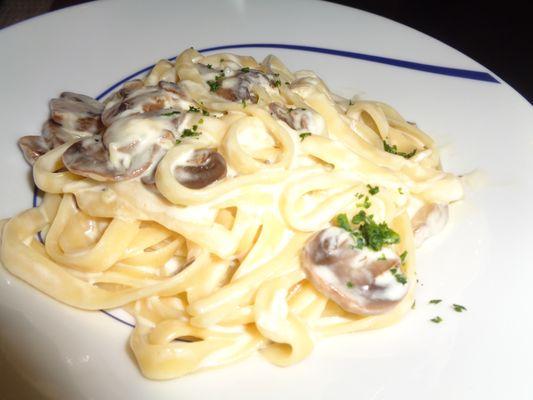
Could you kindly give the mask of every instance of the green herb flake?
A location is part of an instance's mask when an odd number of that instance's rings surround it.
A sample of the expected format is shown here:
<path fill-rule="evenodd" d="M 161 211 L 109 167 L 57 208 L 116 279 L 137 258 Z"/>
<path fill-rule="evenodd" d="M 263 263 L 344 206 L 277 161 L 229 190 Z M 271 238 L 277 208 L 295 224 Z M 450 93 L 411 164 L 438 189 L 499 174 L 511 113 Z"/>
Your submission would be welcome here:
<path fill-rule="evenodd" d="M 243 108 L 246 108 L 247 104 L 246 105 L 246 101 L 244 98 L 241 102 Z"/>
<path fill-rule="evenodd" d="M 378 193 L 379 192 L 379 188 L 380 187 L 376 186 L 367 185 L 368 191 L 370 195 L 374 195 Z"/>
<path fill-rule="evenodd" d="M 379 260 L 383 261 L 387 260 L 386 256 L 382 253 L 378 259 Z"/>
<path fill-rule="evenodd" d="M 246 73 L 247 73 L 251 70 L 250 69 L 249 67 L 243 67 L 242 69 L 241 67 L 241 72 Z"/>
<path fill-rule="evenodd" d="M 207 83 L 209 85 L 210 89 L 211 92 L 215 92 L 221 87 L 221 83 L 217 80 L 208 80 Z"/>
<path fill-rule="evenodd" d="M 415 309 L 416 307 L 416 301 L 413 301 L 413 303 L 411 307 L 411 309 Z"/>
<path fill-rule="evenodd" d="M 349 232 L 353 231 L 352 230 L 348 218 L 346 214 L 339 214 L 338 216 L 337 214 L 336 220 L 337 226 Z"/>
<path fill-rule="evenodd" d="M 362 193 L 358 193 L 354 196 L 358 199 L 362 199 L 364 196 L 364 194 Z"/>
<path fill-rule="evenodd" d="M 371 207 L 371 203 L 368 196 L 365 196 L 364 201 L 360 203 L 356 203 L 357 207 L 359 207 L 367 209 Z"/>
<path fill-rule="evenodd" d="M 172 116 L 177 114 L 181 114 L 180 113 L 179 111 L 172 111 L 170 112 L 169 112 L 161 114 L 161 116 L 168 116 L 166 117 Z"/>
<path fill-rule="evenodd" d="M 352 223 L 357 225 L 362 223 L 365 221 L 366 221 L 367 216 L 365 211 L 363 210 L 359 211 L 356 215 L 352 218 Z"/>
<path fill-rule="evenodd" d="M 429 301 L 429 304 L 438 304 L 443 300 L 439 299 L 433 299 Z"/>
<path fill-rule="evenodd" d="M 274 85 L 275 87 L 279 87 L 281 86 L 281 82 L 280 80 L 276 80 L 275 82 L 274 80 Z"/>
<path fill-rule="evenodd" d="M 213 69 L 212 64 L 207 64 L 207 68 L 210 69 L 212 69 L 212 67 Z"/>
<path fill-rule="evenodd" d="M 209 116 L 210 114 L 207 110 L 203 109 L 202 110 L 202 115 L 205 116 Z"/>
<path fill-rule="evenodd" d="M 393 274 L 397 282 L 403 284 L 401 285 L 405 285 L 407 283 L 407 279 L 406 277 L 403 273 L 395 271 Z M 392 270 L 391 271 L 392 273 Z"/>
<path fill-rule="evenodd" d="M 309 132 L 304 132 L 300 134 L 299 135 L 301 141 L 302 141 L 307 137 L 311 135 L 311 133 Z"/>
<path fill-rule="evenodd" d="M 290 83 L 289 82 L 285 82 L 285 84 L 286 86 L 290 86 Z"/>
<path fill-rule="evenodd" d="M 401 156 L 407 159 L 411 158 L 415 155 L 417 150 L 415 149 L 408 153 L 398 151 L 397 146 L 395 145 L 390 145 L 387 141 L 383 140 L 384 150 L 389 153 L 396 155 Z"/>
<path fill-rule="evenodd" d="M 195 137 L 200 135 L 201 133 L 202 132 L 195 130 L 193 125 L 193 130 L 189 129 L 184 129 L 181 135 L 182 138 L 187 137 Z"/>
<path fill-rule="evenodd" d="M 400 187 L 399 186 L 398 191 L 399 193 L 403 195 L 404 193 L 402 188 Z"/>
<path fill-rule="evenodd" d="M 348 288 L 353 288 L 354 286 L 352 282 L 347 282 L 346 285 Z"/>
<path fill-rule="evenodd" d="M 200 109 L 193 106 L 190 106 L 188 112 L 199 113 L 200 111 Z"/>
<path fill-rule="evenodd" d="M 180 144 L 181 142 L 180 138 L 179 140 L 178 138 L 175 142 L 176 145 Z"/>
<path fill-rule="evenodd" d="M 467 311 L 467 308 L 461 305 L 457 304 L 453 304 L 452 306 L 454 310 L 455 311 L 461 313 L 459 312 Z"/>
<path fill-rule="evenodd" d="M 437 316 L 429 320 L 432 322 L 435 323 L 437 323 L 437 324 L 442 322 L 444 320 L 439 316 Z"/>
<path fill-rule="evenodd" d="M 402 264 L 404 264 L 407 256 L 409 252 L 405 251 L 404 252 L 400 254 L 400 259 Z"/>
<path fill-rule="evenodd" d="M 200 118 L 200 120 L 198 122 L 199 125 L 204 123 L 204 119 L 202 118 Z"/>

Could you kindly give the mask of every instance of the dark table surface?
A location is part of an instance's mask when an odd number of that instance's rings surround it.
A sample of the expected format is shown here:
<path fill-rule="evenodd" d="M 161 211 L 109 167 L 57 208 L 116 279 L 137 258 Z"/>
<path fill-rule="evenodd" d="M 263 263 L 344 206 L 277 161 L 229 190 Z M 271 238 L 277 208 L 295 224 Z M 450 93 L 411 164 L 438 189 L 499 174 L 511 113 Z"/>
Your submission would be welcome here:
<path fill-rule="evenodd" d="M 397 21 L 427 34 L 457 49 L 487 67 L 508 83 L 531 103 L 533 102 L 533 25 L 527 2 L 508 0 L 504 2 L 478 1 L 379 0 L 333 0 L 332 2 L 368 11 Z M 5 27 L 28 18 L 65 7 L 87 2 L 87 0 L 0 0 L 0 28 Z"/>

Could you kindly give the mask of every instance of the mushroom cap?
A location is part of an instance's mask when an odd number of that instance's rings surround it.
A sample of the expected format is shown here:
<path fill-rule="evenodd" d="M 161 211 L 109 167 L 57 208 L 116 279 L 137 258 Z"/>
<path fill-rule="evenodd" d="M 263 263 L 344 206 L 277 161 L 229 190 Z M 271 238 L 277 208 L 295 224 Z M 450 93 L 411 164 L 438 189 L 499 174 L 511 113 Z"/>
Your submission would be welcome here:
<path fill-rule="evenodd" d="M 37 158 L 46 153 L 50 148 L 44 137 L 40 136 L 25 136 L 18 139 L 18 144 L 22 151 L 25 159 L 31 165 L 33 165 Z"/>
<path fill-rule="evenodd" d="M 269 104 L 269 108 L 272 114 L 277 118 L 285 122 L 290 127 L 295 130 L 305 130 L 315 134 L 321 134 L 325 127 L 325 123 L 323 119 L 319 114 L 308 108 L 298 108 L 290 109 L 279 103 L 275 102 Z"/>
<path fill-rule="evenodd" d="M 193 151 L 186 164 L 177 166 L 174 171 L 174 175 L 177 181 L 184 186 L 191 189 L 200 189 L 205 187 L 216 181 L 225 177 L 227 173 L 227 166 L 224 157 L 219 153 L 210 149 L 199 149 Z"/>
<path fill-rule="evenodd" d="M 245 72 L 240 72 L 233 76 L 223 78 L 221 86 L 216 90 L 216 94 L 230 101 L 237 101 L 248 100 L 254 103 L 257 103 L 258 99 L 257 95 L 251 90 L 254 85 L 261 86 L 268 89 L 274 88 L 273 80 L 266 74 L 258 70 L 251 69 Z"/>
<path fill-rule="evenodd" d="M 162 81 L 156 86 L 145 86 L 137 81 L 126 82 L 124 87 L 108 101 L 102 114 L 102 121 L 105 126 L 109 126 L 118 119 L 135 114 L 158 111 L 164 109 L 172 109 L 187 110 L 192 103 L 187 94 L 179 84 L 170 82 Z"/>
<path fill-rule="evenodd" d="M 407 285 L 401 283 L 391 271 L 395 268 L 399 269 L 401 262 L 397 254 L 388 248 L 384 248 L 380 251 L 376 252 L 366 249 L 359 249 L 355 247 L 355 241 L 347 231 L 337 227 L 330 227 L 318 232 L 309 239 L 301 254 L 301 264 L 308 278 L 319 292 L 336 303 L 347 312 L 363 315 L 372 315 L 384 313 L 398 304 L 405 296 L 407 292 Z"/>
<path fill-rule="evenodd" d="M 88 96 L 70 92 L 63 92 L 59 98 L 52 99 L 50 103 L 51 119 L 56 123 L 62 126 L 66 129 L 88 132 L 95 134 L 99 133 L 103 128 L 100 116 L 104 105 Z"/>
<path fill-rule="evenodd" d="M 175 140 L 172 131 L 179 122 L 179 118 L 170 118 L 159 115 L 159 111 L 150 113 L 138 114 L 122 118 L 114 122 L 102 135 L 85 138 L 71 145 L 63 154 L 63 163 L 68 170 L 78 175 L 85 176 L 100 181 L 118 181 L 130 179 L 152 172 L 168 149 L 174 145 Z"/>

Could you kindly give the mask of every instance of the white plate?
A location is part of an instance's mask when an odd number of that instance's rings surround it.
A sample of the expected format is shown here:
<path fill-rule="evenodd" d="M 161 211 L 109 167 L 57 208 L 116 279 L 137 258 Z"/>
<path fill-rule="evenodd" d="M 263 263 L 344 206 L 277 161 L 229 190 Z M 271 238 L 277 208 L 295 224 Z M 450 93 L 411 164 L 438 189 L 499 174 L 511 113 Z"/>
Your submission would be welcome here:
<path fill-rule="evenodd" d="M 294 367 L 282 369 L 272 366 L 258 356 L 238 364 L 165 382 L 151 382 L 142 377 L 128 349 L 127 340 L 131 328 L 102 313 L 74 310 L 52 300 L 0 269 L 0 397 L 4 399 L 44 398 L 65 399 L 187 399 L 220 398 L 243 399 L 297 398 L 422 399 L 533 398 L 530 376 L 533 366 L 533 324 L 530 310 L 533 270 L 527 251 L 533 242 L 532 228 L 533 114 L 531 106 L 496 75 L 462 54 L 421 33 L 375 15 L 327 3 L 296 1 L 137 2 L 124 0 L 92 3 L 56 12 L 0 31 L 0 106 L 2 133 L 0 140 L 2 196 L 0 218 L 8 217 L 32 205 L 29 171 L 15 145 L 18 136 L 39 130 L 48 113 L 47 101 L 65 89 L 96 96 L 115 83 L 162 58 L 170 57 L 192 45 L 199 49 L 240 44 L 288 44 L 342 50 L 357 54 L 332 55 L 304 49 L 249 46 L 231 51 L 260 57 L 275 52 L 293 69 L 311 68 L 319 73 L 333 89 L 343 95 L 364 94 L 367 98 L 383 100 L 397 108 L 408 120 L 414 120 L 441 144 L 445 168 L 456 173 L 479 172 L 468 189 L 466 199 L 453 209 L 452 224 L 418 254 L 419 286 L 416 308 L 398 325 L 382 330 L 342 336 L 320 342 L 310 357 Z M 450 303 L 464 304 L 469 311 L 459 314 L 451 310 Z M 427 321 L 437 314 L 445 320 L 439 325 Z M 432 297 L 444 299 L 438 306 L 427 304 Z"/>

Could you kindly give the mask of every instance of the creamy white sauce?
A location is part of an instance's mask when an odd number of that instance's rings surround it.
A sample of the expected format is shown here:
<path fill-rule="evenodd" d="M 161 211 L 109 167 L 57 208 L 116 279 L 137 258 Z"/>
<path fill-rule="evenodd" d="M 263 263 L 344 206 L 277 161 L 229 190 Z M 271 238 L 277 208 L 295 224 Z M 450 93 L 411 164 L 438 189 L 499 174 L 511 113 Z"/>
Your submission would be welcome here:
<path fill-rule="evenodd" d="M 127 169 L 131 167 L 134 159 L 138 165 L 147 160 L 151 157 L 152 148 L 157 143 L 162 147 L 167 149 L 171 148 L 174 144 L 172 140 L 162 140 L 163 132 L 168 131 L 174 134 L 175 126 L 168 117 L 161 116 L 157 117 L 145 118 L 141 116 L 130 116 L 132 117 L 121 118 L 112 123 L 105 133 L 104 138 L 105 143 L 109 151 L 110 162 L 114 169 Z M 141 159 L 135 160 L 136 156 Z"/>

